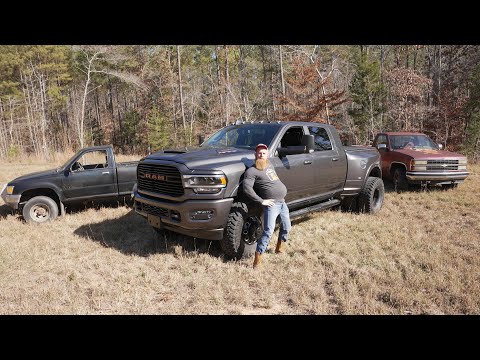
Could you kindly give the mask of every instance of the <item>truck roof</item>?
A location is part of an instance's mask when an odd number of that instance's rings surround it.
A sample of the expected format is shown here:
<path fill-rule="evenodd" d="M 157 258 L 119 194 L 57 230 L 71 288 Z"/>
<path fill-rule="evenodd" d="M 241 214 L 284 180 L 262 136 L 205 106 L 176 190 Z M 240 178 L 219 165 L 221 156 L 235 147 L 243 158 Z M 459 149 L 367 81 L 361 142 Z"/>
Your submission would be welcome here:
<path fill-rule="evenodd" d="M 82 151 L 87 150 L 97 150 L 111 148 L 113 149 L 113 145 L 101 145 L 97 146 L 86 147 L 79 149 L 79 151 L 82 150 Z"/>
<path fill-rule="evenodd" d="M 418 132 L 380 132 L 380 134 L 393 135 L 425 135 L 426 137 L 426 134 Z"/>
<path fill-rule="evenodd" d="M 332 126 L 334 125 L 329 125 L 326 123 L 316 122 L 286 121 L 263 121 L 259 120 L 261 121 L 251 121 L 253 122 L 248 121 L 231 123 L 226 126 L 243 125 L 266 125 L 270 124 L 275 125 L 287 125 L 292 124 L 300 126 L 306 126 L 319 125 L 328 126 Z"/>

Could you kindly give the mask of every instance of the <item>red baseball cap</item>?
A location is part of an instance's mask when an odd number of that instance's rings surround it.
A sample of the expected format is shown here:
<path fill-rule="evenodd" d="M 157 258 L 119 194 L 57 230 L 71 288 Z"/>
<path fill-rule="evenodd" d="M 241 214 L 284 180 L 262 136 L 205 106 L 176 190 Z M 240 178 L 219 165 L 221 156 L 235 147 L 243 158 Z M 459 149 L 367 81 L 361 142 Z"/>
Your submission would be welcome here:
<path fill-rule="evenodd" d="M 261 143 L 257 145 L 255 149 L 255 152 L 258 152 L 260 148 L 261 149 L 265 149 L 268 150 L 268 149 L 267 145 Z"/>

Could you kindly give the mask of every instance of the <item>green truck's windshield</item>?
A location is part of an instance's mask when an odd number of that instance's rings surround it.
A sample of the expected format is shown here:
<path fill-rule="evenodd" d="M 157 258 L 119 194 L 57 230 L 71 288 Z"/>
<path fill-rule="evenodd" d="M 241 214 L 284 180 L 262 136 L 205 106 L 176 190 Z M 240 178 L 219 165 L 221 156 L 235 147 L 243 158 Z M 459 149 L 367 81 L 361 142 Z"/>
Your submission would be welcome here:
<path fill-rule="evenodd" d="M 254 150 L 257 144 L 262 143 L 270 147 L 273 138 L 282 125 L 279 124 L 244 124 L 240 125 L 234 125 L 223 128 L 214 134 L 202 144 L 202 147 L 234 147 Z"/>
<path fill-rule="evenodd" d="M 419 149 L 438 150 L 438 146 L 427 136 L 423 135 L 391 135 L 390 138 L 391 145 L 393 149 L 406 149 L 410 148 Z"/>

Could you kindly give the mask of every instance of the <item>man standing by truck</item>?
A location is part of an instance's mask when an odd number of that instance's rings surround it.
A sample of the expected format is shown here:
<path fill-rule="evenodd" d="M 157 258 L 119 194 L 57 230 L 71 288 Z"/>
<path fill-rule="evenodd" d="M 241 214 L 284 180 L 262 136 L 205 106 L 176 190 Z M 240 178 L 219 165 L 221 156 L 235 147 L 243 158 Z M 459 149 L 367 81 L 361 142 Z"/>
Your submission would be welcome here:
<path fill-rule="evenodd" d="M 285 197 L 287 193 L 287 188 L 279 179 L 273 167 L 268 161 L 268 147 L 264 144 L 258 144 L 255 149 L 256 155 L 255 165 L 246 170 L 243 185 L 243 189 L 246 195 L 256 202 L 260 203 L 264 208 L 264 230 L 257 244 L 253 266 L 256 269 L 261 263 L 261 257 L 268 245 L 275 228 L 276 219 L 280 214 L 281 222 L 280 232 L 275 252 L 280 253 L 284 252 L 283 243 L 287 241 L 289 232 L 291 228 L 289 210 L 285 202 Z"/>

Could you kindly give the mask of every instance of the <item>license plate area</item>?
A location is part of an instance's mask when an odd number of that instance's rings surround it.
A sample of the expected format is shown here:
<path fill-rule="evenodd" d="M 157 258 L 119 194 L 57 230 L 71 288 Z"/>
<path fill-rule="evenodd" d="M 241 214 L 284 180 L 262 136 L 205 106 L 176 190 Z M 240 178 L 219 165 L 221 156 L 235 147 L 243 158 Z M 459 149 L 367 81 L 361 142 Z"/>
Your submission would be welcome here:
<path fill-rule="evenodd" d="M 160 229 L 162 228 L 162 224 L 159 216 L 151 215 L 153 214 L 148 214 L 147 217 L 148 223 L 152 226 L 156 228 Z"/>

